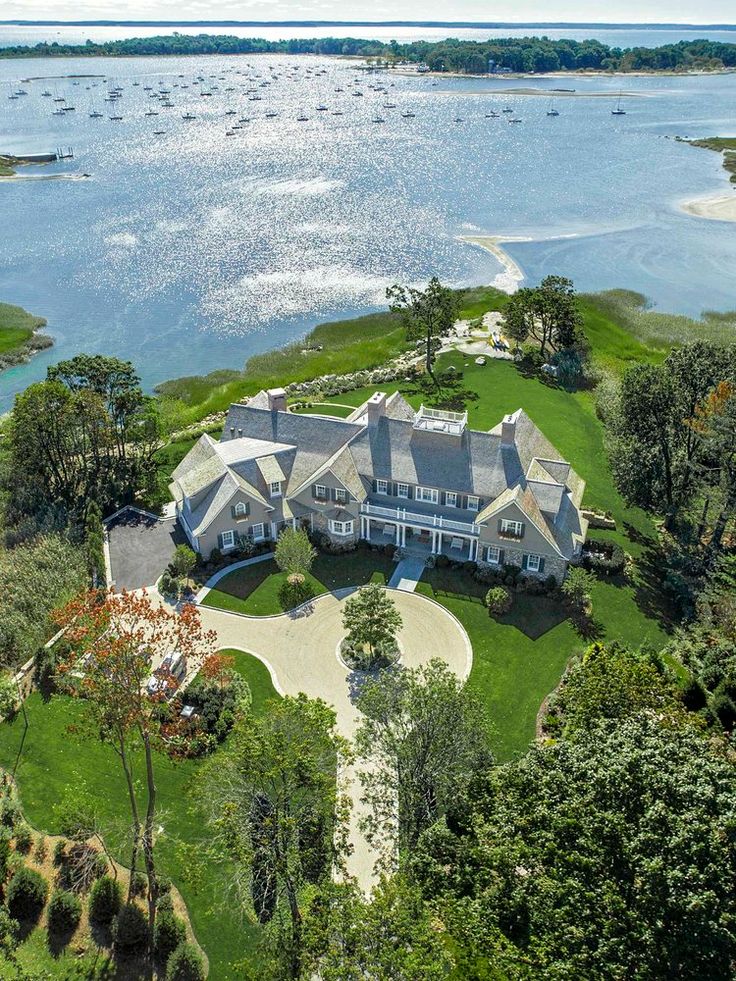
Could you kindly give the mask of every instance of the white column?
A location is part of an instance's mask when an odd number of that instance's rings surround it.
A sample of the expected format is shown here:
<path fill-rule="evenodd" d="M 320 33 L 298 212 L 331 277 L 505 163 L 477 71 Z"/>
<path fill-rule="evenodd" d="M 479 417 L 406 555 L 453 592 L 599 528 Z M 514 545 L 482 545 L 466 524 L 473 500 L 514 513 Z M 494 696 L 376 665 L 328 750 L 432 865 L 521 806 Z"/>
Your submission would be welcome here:
<path fill-rule="evenodd" d="M 404 525 L 402 526 L 401 527 L 401 541 L 402 547 L 405 547 L 406 543 L 406 526 Z"/>
<path fill-rule="evenodd" d="M 277 524 L 274 520 L 271 523 L 271 536 L 274 543 L 278 537 L 277 528 Z"/>
<path fill-rule="evenodd" d="M 395 543 L 397 547 L 401 545 L 401 527 L 397 522 L 395 526 Z"/>
<path fill-rule="evenodd" d="M 294 517 L 292 517 L 292 527 L 295 531 L 297 528 L 297 519 Z"/>

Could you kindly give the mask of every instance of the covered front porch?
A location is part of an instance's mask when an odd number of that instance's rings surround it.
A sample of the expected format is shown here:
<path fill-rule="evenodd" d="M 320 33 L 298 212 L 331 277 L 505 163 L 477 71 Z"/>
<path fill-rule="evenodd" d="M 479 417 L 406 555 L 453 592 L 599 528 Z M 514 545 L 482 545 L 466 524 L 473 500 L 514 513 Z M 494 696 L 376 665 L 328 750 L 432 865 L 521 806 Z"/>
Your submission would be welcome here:
<path fill-rule="evenodd" d="M 409 554 L 425 557 L 432 555 L 443 554 L 457 561 L 468 561 L 476 558 L 478 541 L 476 537 L 452 530 L 423 527 L 389 519 L 361 516 L 361 537 L 375 545 L 392 544 L 405 550 Z"/>

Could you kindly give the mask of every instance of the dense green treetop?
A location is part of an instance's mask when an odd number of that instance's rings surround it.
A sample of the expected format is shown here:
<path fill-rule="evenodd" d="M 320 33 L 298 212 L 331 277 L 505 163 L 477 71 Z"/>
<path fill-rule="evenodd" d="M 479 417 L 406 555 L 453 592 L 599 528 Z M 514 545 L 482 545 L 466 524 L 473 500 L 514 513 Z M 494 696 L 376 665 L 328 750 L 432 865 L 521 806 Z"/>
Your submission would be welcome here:
<path fill-rule="evenodd" d="M 527 73 L 594 70 L 615 71 L 666 71 L 696 69 L 720 69 L 736 65 L 736 44 L 707 40 L 682 41 L 653 48 L 640 47 L 625 49 L 609 46 L 594 39 L 580 41 L 542 37 L 506 38 L 472 41 L 449 38 L 438 42 L 420 41 L 404 43 L 352 38 L 320 38 L 271 41 L 263 39 L 210 34 L 186 35 L 177 34 L 102 42 L 87 41 L 83 44 L 40 43 L 33 46 L 17 45 L 0 48 L 1 58 L 29 57 L 177 55 L 217 54 L 222 55 L 251 54 L 307 54 L 355 56 L 423 64 L 436 71 L 483 73 L 488 72 L 489 58 L 498 68 Z"/>

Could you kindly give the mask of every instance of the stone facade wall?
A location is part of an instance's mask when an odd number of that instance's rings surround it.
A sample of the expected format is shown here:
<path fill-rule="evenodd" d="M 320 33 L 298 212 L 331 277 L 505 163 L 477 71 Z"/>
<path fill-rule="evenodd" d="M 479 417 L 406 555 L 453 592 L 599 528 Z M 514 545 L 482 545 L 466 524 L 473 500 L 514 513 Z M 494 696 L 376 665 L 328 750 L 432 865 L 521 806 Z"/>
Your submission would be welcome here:
<path fill-rule="evenodd" d="M 325 534 L 337 551 L 342 545 L 347 550 L 352 550 L 359 538 L 360 528 L 360 518 L 353 518 L 353 535 L 336 535 L 329 531 L 329 522 L 326 516 L 323 514 L 315 512 L 313 516 L 313 531 Z"/>
<path fill-rule="evenodd" d="M 529 570 L 524 570 L 524 575 L 544 579 L 551 575 L 555 577 L 559 585 L 563 582 L 567 572 L 568 564 L 563 558 L 544 555 L 544 570 L 540 573 Z M 524 554 L 528 550 L 514 549 L 504 545 L 504 565 L 511 565 L 521 568 Z M 499 567 L 491 565 L 491 569 Z"/>

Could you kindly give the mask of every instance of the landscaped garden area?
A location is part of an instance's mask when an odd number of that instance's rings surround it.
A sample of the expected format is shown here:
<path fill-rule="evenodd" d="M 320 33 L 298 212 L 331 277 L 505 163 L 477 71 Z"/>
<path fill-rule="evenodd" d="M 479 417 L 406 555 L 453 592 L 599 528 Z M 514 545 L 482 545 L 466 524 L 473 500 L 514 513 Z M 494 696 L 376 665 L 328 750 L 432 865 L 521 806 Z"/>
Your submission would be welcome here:
<path fill-rule="evenodd" d="M 58 831 L 59 803 L 71 797 L 93 798 L 106 843 L 119 862 L 127 859 L 125 818 L 129 808 L 117 758 L 109 746 L 75 735 L 75 726 L 81 721 L 85 706 L 78 700 L 55 694 L 46 701 L 35 691 L 26 701 L 29 728 L 25 734 L 22 714 L 0 726 L 0 766 L 16 775 L 25 818 L 33 828 L 52 834 Z M 192 758 L 174 762 L 168 755 L 155 754 L 160 824 L 157 847 L 161 871 L 169 876 L 184 898 L 197 939 L 208 955 L 211 977 L 226 980 L 241 976 L 234 965 L 246 956 L 252 964 L 257 928 L 243 922 L 227 900 L 227 892 L 217 869 L 199 858 L 204 825 L 198 802 L 197 776 L 202 763 Z M 74 936 L 73 942 L 59 949 L 48 943 L 43 918 L 40 925 L 28 931 L 18 951 L 20 962 L 33 978 L 47 970 L 53 977 L 97 979 L 129 976 L 114 972 L 106 958 L 100 957 L 88 932 Z M 265 665 L 250 655 L 237 651 L 223 651 L 235 658 L 234 669 L 250 684 L 253 713 L 263 713 L 267 699 L 278 698 Z M 135 772 L 142 777 L 143 757 L 135 756 Z"/>
<path fill-rule="evenodd" d="M 236 570 L 224 577 L 205 597 L 202 604 L 253 616 L 270 616 L 285 612 L 280 597 L 287 580 L 288 574 L 279 570 L 273 560 L 265 560 Z M 390 557 L 378 552 L 360 549 L 352 552 L 337 554 L 318 553 L 310 572 L 305 574 L 306 581 L 312 588 L 314 596 L 342 588 L 375 582 L 387 584 L 396 566 Z"/>

